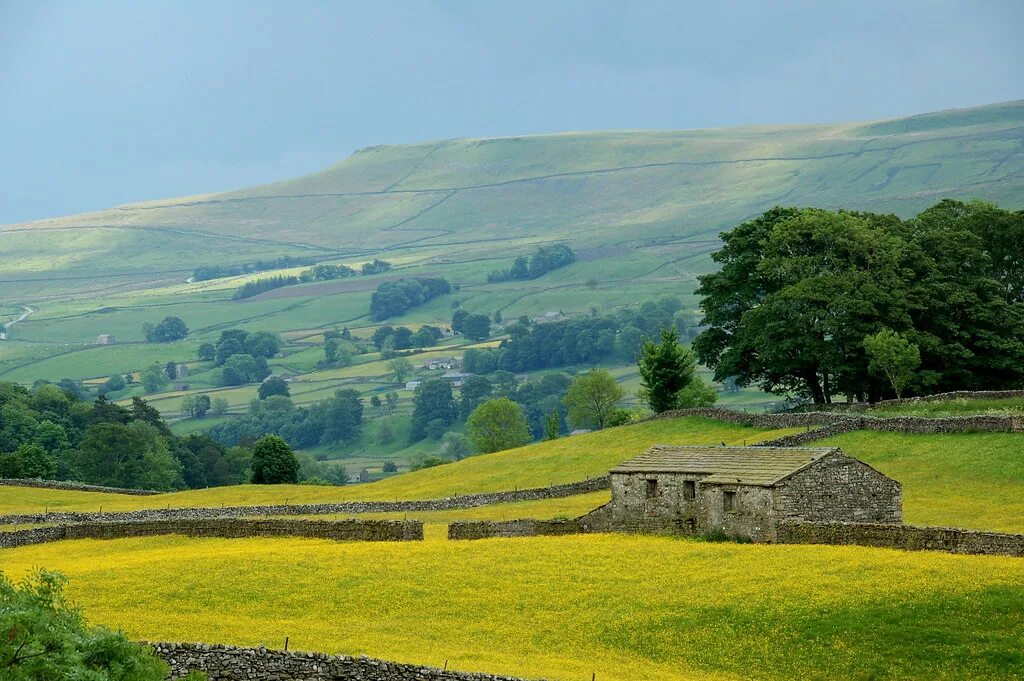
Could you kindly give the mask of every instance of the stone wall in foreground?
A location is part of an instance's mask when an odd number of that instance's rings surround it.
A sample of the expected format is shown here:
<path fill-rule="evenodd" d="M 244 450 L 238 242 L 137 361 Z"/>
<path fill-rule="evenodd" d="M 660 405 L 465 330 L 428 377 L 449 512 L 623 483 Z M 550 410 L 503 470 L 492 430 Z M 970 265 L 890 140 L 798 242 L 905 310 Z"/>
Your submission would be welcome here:
<path fill-rule="evenodd" d="M 456 672 L 437 668 L 391 662 L 364 657 L 333 656 L 320 653 L 273 651 L 262 648 L 236 648 L 231 646 L 188 643 L 150 643 L 156 654 L 171 667 L 170 679 L 180 679 L 192 671 L 206 672 L 210 681 L 425 681 L 429 680 L 450 681 L 526 681 L 520 678 L 477 673 Z"/>
<path fill-rule="evenodd" d="M 1024 556 L 1024 535 L 951 528 L 867 523 L 825 523 L 785 522 L 779 524 L 777 530 L 777 543 L 792 544 L 813 544 L 852 545 L 911 550 L 928 550 L 970 554 L 1014 556 L 1019 557 Z"/>
<path fill-rule="evenodd" d="M 420 521 L 348 520 L 335 521 L 290 519 L 252 520 L 222 518 L 202 520 L 153 520 L 129 522 L 89 522 L 45 527 L 0 533 L 0 549 L 72 539 L 113 539 L 167 535 L 182 535 L 192 537 L 243 538 L 254 537 L 293 537 L 366 541 L 411 541 L 423 539 L 423 527 Z"/>
<path fill-rule="evenodd" d="M 0 486 L 12 486 L 88 492 L 111 493 L 141 496 L 157 495 L 164 493 L 156 490 L 131 489 L 101 486 L 69 481 L 60 481 L 37 478 L 0 478 Z"/>
<path fill-rule="evenodd" d="M 295 515 L 351 514 L 363 513 L 441 511 L 515 502 L 566 497 L 609 489 L 610 483 L 608 475 L 596 478 L 546 487 L 449 497 L 442 499 L 411 501 L 379 501 L 222 507 L 218 508 L 169 508 L 107 513 L 75 512 L 56 512 L 8 515 L 0 516 L 0 525 L 50 523 L 71 523 L 101 521 L 188 520 Z"/>

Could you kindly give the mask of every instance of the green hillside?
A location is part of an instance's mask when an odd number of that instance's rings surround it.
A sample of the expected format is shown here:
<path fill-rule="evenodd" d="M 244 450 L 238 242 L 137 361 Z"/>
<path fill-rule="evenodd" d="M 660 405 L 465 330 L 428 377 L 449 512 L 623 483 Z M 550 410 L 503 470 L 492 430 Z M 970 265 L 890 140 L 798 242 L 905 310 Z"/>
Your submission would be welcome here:
<path fill-rule="evenodd" d="M 346 257 L 379 252 L 420 262 L 466 264 L 522 252 L 538 243 L 565 239 L 591 259 L 635 263 L 632 279 L 690 281 L 721 229 L 778 203 L 891 211 L 907 216 L 944 197 L 989 199 L 1010 207 L 1020 206 L 1024 179 L 1024 101 L 861 125 L 769 126 L 710 130 L 593 132 L 486 139 L 457 139 L 420 144 L 368 147 L 329 169 L 305 177 L 240 191 L 125 205 L 103 211 L 0 228 L 0 280 L 4 280 L 5 298 L 26 301 L 53 292 L 99 290 L 122 285 L 139 287 L 160 281 L 181 281 L 196 264 L 241 261 L 282 254 Z"/>

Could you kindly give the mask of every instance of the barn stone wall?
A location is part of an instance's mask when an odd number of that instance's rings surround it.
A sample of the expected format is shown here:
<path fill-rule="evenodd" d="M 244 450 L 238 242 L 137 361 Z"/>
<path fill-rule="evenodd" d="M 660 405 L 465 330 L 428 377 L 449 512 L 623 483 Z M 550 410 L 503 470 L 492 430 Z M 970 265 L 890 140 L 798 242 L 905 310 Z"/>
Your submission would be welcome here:
<path fill-rule="evenodd" d="M 508 681 L 526 681 L 522 678 L 486 674 L 451 671 L 438 668 L 392 662 L 366 657 L 335 656 L 311 652 L 278 651 L 261 648 L 238 648 L 231 646 L 194 643 L 150 643 L 156 655 L 170 666 L 169 680 L 181 679 L 192 671 L 204 672 L 211 681 Z"/>
<path fill-rule="evenodd" d="M 810 544 L 853 545 L 910 550 L 930 550 L 954 553 L 1024 557 L 1024 535 L 979 531 L 955 528 L 911 526 L 896 524 L 868 523 L 814 523 L 789 521 L 778 524 L 777 542 L 787 544 Z"/>
<path fill-rule="evenodd" d="M 113 539 L 174 534 L 195 537 L 245 538 L 252 537 L 294 537 L 368 541 L 407 541 L 423 539 L 423 527 L 420 521 L 347 520 L 337 521 L 288 519 L 266 520 L 249 520 L 222 518 L 202 520 L 154 520 L 130 522 L 91 522 L 45 527 L 0 533 L 0 549 L 72 539 Z"/>
<path fill-rule="evenodd" d="M 787 479 L 776 488 L 774 505 L 778 513 L 777 520 L 794 520 L 814 522 L 843 522 L 902 523 L 902 489 L 899 483 L 861 462 L 844 454 L 840 451 L 835 451 Z"/>
<path fill-rule="evenodd" d="M 588 523 L 588 515 L 581 520 L 585 525 L 600 528 L 593 531 L 689 535 L 715 533 L 752 538 L 756 541 L 770 541 L 773 537 L 773 525 L 775 517 L 774 502 L 771 488 L 751 485 L 700 484 L 701 479 L 708 476 L 696 474 L 639 472 L 637 473 L 612 473 L 613 500 L 604 511 Z M 657 481 L 657 493 L 652 497 L 648 496 L 647 485 L 650 480 Z M 731 511 L 726 509 L 724 493 L 733 493 L 733 505 Z M 691 499 L 687 494 L 686 482 L 695 483 L 694 495 Z"/>

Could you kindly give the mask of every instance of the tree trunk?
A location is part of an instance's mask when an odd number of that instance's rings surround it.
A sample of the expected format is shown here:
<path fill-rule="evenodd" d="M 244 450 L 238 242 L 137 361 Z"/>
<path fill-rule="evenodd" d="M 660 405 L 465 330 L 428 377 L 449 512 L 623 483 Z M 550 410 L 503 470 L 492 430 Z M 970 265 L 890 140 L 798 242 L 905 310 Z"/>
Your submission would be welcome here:
<path fill-rule="evenodd" d="M 824 404 L 825 402 L 824 394 L 816 372 L 809 372 L 805 375 L 804 379 L 811 394 L 815 404 Z"/>

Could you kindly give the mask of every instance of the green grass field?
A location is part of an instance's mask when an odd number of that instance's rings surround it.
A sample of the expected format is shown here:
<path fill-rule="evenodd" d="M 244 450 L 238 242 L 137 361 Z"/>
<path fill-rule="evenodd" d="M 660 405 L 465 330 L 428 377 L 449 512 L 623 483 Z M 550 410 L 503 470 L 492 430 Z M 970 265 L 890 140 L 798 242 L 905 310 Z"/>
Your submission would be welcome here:
<path fill-rule="evenodd" d="M 912 524 L 947 526 L 1024 533 L 1024 456 L 1024 434 L 990 433 L 924 435 L 859 431 L 824 440 L 821 444 L 836 444 L 849 454 L 865 461 L 903 484 L 905 521 Z"/>
<path fill-rule="evenodd" d="M 589 535 L 454 542 L 442 541 L 383 543 L 276 539 L 228 540 L 167 537 L 105 541 L 73 541 L 1 551 L 4 570 L 17 577 L 42 564 L 69 574 L 71 595 L 92 622 L 122 628 L 132 639 L 210 641 L 281 648 L 288 636 L 291 648 L 357 654 L 458 669 L 567 681 L 595 678 L 609 681 L 717 679 L 1013 679 L 1024 675 L 1024 658 L 1018 645 L 1024 634 L 1024 560 L 850 547 L 715 544 L 645 536 Z"/>

